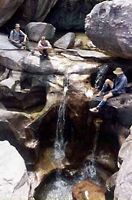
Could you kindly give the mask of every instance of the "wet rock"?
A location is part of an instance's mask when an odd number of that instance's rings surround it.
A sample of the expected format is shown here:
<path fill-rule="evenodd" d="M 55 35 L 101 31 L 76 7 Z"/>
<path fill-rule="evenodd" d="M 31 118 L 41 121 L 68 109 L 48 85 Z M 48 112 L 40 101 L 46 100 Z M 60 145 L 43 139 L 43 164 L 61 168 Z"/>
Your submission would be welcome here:
<path fill-rule="evenodd" d="M 8 21 L 13 15 L 23 2 L 25 0 L 14 0 L 13 2 L 10 0 L 1 0 L 0 5 L 0 27 Z"/>
<path fill-rule="evenodd" d="M 2 200 L 6 199 L 9 200 L 14 199 L 21 200 L 22 197 L 23 199 L 24 200 L 28 200 L 28 198 L 30 187 L 28 181 L 28 177 L 26 167 L 24 161 L 20 155 L 14 147 L 9 144 L 9 142 L 5 141 L 4 142 L 0 142 L 0 170 L 1 174 L 0 179 L 0 199 Z"/>
<path fill-rule="evenodd" d="M 90 14 L 87 15 L 85 24 L 86 32 L 88 36 L 96 46 L 97 47 L 107 52 L 111 55 L 118 57 L 129 58 L 131 59 L 132 50 L 131 33 L 131 23 L 130 23 L 132 15 L 132 3 L 130 0 L 126 2 L 124 1 L 116 0 L 112 0 L 114 1 L 106 1 L 99 4 L 94 7 Z"/>
<path fill-rule="evenodd" d="M 35 196 L 35 200 L 48 200 L 58 198 L 56 199 L 62 200 L 67 199 L 72 200 L 71 190 L 72 178 L 72 177 L 69 172 L 64 169 L 65 170 L 60 170 L 56 169 L 56 170 L 51 171 L 48 175 L 43 178 L 39 186 L 36 188 L 34 198 Z"/>
<path fill-rule="evenodd" d="M 32 41 L 38 42 L 40 40 L 41 36 L 45 36 L 47 40 L 53 39 L 53 38 L 55 34 L 55 27 L 53 27 L 53 25 L 47 23 L 37 22 L 33 22 L 29 23 L 26 27 L 26 31 L 29 39 Z"/>
<path fill-rule="evenodd" d="M 73 198 L 76 200 L 98 200 L 96 199 L 101 200 L 105 200 L 104 190 L 99 186 L 92 182 L 88 181 L 81 181 L 81 182 L 75 185 L 72 190 Z"/>
<path fill-rule="evenodd" d="M 106 153 L 102 151 L 104 150 L 100 151 L 96 159 L 97 159 L 97 162 L 104 166 L 106 166 L 104 167 L 110 170 L 113 171 L 116 169 L 115 157 L 114 154 L 113 156 L 111 152 L 108 152 Z"/>
<path fill-rule="evenodd" d="M 58 40 L 54 43 L 54 45 L 55 47 L 65 49 L 73 47 L 75 40 L 75 34 L 71 32 L 68 33 L 63 36 Z"/>

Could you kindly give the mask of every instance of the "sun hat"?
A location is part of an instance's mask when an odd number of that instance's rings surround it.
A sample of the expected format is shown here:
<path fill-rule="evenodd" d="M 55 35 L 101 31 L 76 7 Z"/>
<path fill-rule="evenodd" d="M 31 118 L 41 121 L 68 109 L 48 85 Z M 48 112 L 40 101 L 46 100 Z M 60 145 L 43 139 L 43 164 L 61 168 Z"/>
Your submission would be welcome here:
<path fill-rule="evenodd" d="M 20 28 L 20 24 L 16 24 L 15 27 L 16 28 Z"/>
<path fill-rule="evenodd" d="M 118 67 L 112 72 L 117 75 L 123 74 L 123 72 L 121 68 L 119 67 Z"/>

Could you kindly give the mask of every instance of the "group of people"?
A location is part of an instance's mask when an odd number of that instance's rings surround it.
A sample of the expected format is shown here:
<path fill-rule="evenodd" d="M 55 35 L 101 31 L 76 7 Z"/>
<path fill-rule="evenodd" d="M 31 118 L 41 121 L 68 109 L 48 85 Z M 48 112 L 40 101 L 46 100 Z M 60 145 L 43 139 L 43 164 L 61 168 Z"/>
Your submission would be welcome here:
<path fill-rule="evenodd" d="M 9 39 L 9 40 L 12 44 L 18 48 L 23 49 L 29 49 L 28 46 L 28 38 L 26 34 L 20 29 L 20 24 L 16 24 L 14 29 L 10 32 Z M 32 54 L 36 53 L 35 52 L 35 51 L 39 51 L 40 55 L 41 53 L 41 58 L 44 59 L 44 58 L 48 58 L 48 51 L 53 48 L 52 47 L 48 40 L 46 40 L 45 36 L 42 36 L 39 42 L 38 43 L 37 47 L 33 50 L 32 49 Z"/>
<path fill-rule="evenodd" d="M 97 112 L 105 106 L 108 99 L 115 96 L 118 96 L 126 92 L 127 82 L 127 78 L 121 68 L 117 67 L 113 72 L 116 76 L 116 78 L 114 81 L 109 79 L 106 79 L 104 84 L 101 90 L 96 96 L 103 96 L 103 97 L 102 101 L 97 105 L 99 106 L 90 109 L 91 112 Z M 10 32 L 9 41 L 14 45 L 19 48 L 26 49 L 28 39 L 26 34 L 20 29 L 20 24 L 16 24 L 14 29 Z M 43 36 L 42 36 L 37 46 L 32 52 L 33 55 L 36 52 L 34 51 L 39 51 L 40 54 L 42 59 L 48 58 L 48 51 L 53 48 L 52 47 L 48 40 Z"/>

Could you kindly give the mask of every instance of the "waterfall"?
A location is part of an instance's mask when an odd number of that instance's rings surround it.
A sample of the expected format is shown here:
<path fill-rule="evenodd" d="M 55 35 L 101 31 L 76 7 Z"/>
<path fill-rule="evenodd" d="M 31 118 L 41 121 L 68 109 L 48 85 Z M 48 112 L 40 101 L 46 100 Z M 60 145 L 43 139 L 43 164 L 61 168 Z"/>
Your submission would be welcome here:
<path fill-rule="evenodd" d="M 90 160 L 89 160 L 85 162 L 83 167 L 81 171 L 81 179 L 85 179 L 90 178 L 94 180 L 95 178 L 95 181 L 97 176 L 96 165 L 95 167 L 96 163 L 96 153 L 98 141 L 100 130 L 100 126 L 102 122 L 102 120 L 100 119 L 96 119 L 94 122 L 96 128 L 96 132 L 95 137 L 93 142 L 93 146 L 92 153 L 90 157 Z"/>
<path fill-rule="evenodd" d="M 62 164 L 62 162 L 65 157 L 65 146 L 64 135 L 65 123 L 65 119 L 66 103 L 66 97 L 68 89 L 68 77 L 69 76 L 65 75 L 63 82 L 64 87 L 62 100 L 58 110 L 58 117 L 57 122 L 56 135 L 54 147 L 55 151 L 54 152 L 55 160 L 58 166 L 60 167 Z"/>

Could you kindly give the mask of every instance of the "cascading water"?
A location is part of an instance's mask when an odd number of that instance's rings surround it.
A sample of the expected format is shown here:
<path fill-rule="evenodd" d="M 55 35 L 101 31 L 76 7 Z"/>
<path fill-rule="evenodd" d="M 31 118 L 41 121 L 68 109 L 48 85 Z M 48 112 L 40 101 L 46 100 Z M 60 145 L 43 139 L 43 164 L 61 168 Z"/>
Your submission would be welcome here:
<path fill-rule="evenodd" d="M 97 119 L 93 122 L 95 123 L 96 131 L 95 137 L 94 139 L 92 153 L 90 157 L 90 161 L 89 159 L 87 163 L 86 161 L 83 168 L 81 171 L 81 179 L 85 179 L 90 178 L 94 180 L 95 179 L 96 181 L 97 173 L 95 165 L 96 164 L 95 155 L 96 157 L 97 144 L 99 136 L 100 130 L 100 126 L 102 122 L 102 120 L 101 119 Z"/>
<path fill-rule="evenodd" d="M 55 160 L 59 168 L 62 164 L 62 162 L 65 157 L 65 147 L 64 136 L 65 120 L 66 103 L 66 97 L 68 89 L 68 77 L 66 74 L 63 82 L 64 85 L 63 96 L 61 103 L 59 107 L 58 113 L 57 126 L 56 131 L 56 135 L 54 147 L 54 152 Z"/>
<path fill-rule="evenodd" d="M 62 167 L 64 158 L 65 158 L 65 143 L 64 138 L 65 120 L 66 102 L 66 97 L 68 89 L 68 74 L 67 76 L 66 74 L 63 82 L 64 86 L 63 95 L 62 101 L 59 107 L 58 114 L 57 126 L 56 131 L 56 136 L 54 146 L 54 157 L 58 168 Z M 62 179 L 61 171 L 58 171 L 56 175 L 56 178 L 52 186 L 47 195 L 45 200 L 73 200 L 71 191 L 72 185 L 70 184 L 66 181 Z"/>

